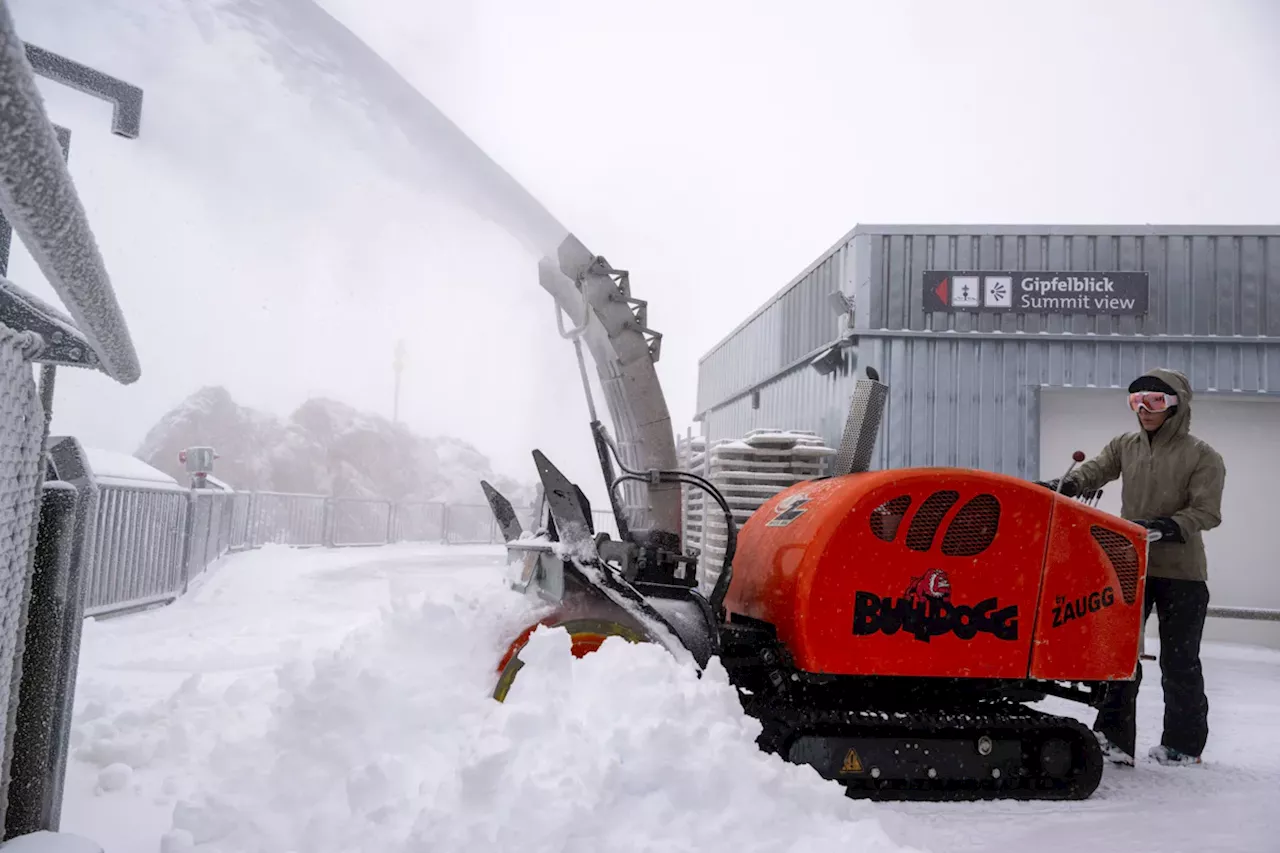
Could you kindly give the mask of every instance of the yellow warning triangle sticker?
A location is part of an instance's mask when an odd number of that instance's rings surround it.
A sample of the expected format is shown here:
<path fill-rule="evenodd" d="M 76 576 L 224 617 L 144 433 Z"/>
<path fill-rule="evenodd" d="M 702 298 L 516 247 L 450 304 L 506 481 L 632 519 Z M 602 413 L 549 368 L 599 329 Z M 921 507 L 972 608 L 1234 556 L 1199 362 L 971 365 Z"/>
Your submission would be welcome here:
<path fill-rule="evenodd" d="M 858 755 L 855 749 L 851 748 L 847 751 L 840 773 L 862 773 L 863 767 Z"/>

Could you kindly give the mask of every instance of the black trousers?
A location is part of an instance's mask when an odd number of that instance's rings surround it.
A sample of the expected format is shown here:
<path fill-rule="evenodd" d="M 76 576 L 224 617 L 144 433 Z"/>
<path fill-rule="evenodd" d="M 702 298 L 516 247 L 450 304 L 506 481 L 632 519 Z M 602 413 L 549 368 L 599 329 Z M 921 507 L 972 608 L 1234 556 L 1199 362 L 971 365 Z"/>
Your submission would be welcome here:
<path fill-rule="evenodd" d="M 1200 756 L 1208 738 L 1208 707 L 1200 658 L 1200 646 L 1209 598 L 1208 586 L 1204 582 L 1147 577 L 1143 623 L 1154 607 L 1158 615 L 1159 653 L 1164 701 L 1162 744 L 1189 755 Z M 1109 684 L 1093 728 L 1130 755 L 1134 755 L 1136 746 L 1136 703 L 1143 670 L 1140 661 L 1134 681 Z"/>

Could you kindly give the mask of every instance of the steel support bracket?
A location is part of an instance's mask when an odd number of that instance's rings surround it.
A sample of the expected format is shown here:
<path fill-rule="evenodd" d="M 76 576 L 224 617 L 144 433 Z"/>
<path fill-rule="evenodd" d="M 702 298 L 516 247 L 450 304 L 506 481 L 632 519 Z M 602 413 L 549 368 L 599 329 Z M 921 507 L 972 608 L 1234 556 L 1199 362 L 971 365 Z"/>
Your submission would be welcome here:
<path fill-rule="evenodd" d="M 31 360 L 36 363 L 102 369 L 102 364 L 85 336 L 75 325 L 71 318 L 4 278 L 0 278 L 0 322 L 12 329 L 20 329 L 39 335 L 43 344 Z"/>

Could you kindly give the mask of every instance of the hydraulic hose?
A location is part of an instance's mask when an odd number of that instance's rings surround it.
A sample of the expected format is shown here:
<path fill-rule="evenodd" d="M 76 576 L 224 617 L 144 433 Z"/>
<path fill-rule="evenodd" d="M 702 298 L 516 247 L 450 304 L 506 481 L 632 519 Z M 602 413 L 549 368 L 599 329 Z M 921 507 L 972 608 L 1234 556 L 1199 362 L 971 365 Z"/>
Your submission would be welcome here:
<path fill-rule="evenodd" d="M 610 486 L 610 498 L 614 499 L 617 485 L 624 481 L 653 482 L 678 482 L 698 487 L 715 499 L 725 517 L 726 529 L 726 548 L 721 570 L 709 600 L 718 618 L 724 619 L 723 603 L 732 575 L 732 562 L 736 554 L 737 533 L 732 511 L 724 497 L 712 483 L 699 475 L 682 471 L 657 471 L 646 473 L 633 470 L 627 467 L 616 444 L 602 424 L 599 433 L 610 450 L 623 474 L 618 476 Z"/>
<path fill-rule="evenodd" d="M 723 603 L 732 574 L 732 563 L 736 553 L 737 533 L 732 511 L 722 494 L 707 480 L 691 473 L 677 471 L 671 472 L 659 471 L 655 473 L 659 482 L 679 482 L 699 488 L 712 496 L 720 507 L 725 519 L 726 527 L 726 548 L 720 573 L 709 600 L 718 617 L 723 618 Z M 624 481 L 653 482 L 652 476 L 629 472 L 618 476 L 610 487 L 611 495 L 618 485 Z"/>

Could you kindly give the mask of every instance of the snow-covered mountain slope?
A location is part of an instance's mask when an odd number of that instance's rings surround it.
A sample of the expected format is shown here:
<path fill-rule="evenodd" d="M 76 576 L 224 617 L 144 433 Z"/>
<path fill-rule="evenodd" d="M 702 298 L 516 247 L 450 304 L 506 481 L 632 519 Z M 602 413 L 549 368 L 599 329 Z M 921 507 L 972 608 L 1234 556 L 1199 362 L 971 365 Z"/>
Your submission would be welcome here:
<path fill-rule="evenodd" d="M 187 478 L 177 455 L 184 447 L 213 446 L 219 455 L 214 472 L 233 488 L 405 500 L 441 500 L 464 503 L 484 503 L 479 479 L 493 481 L 514 502 L 527 505 L 533 498 L 533 487 L 496 474 L 489 458 L 467 442 L 452 437 L 430 438 L 418 435 L 402 425 L 327 398 L 310 398 L 285 419 L 241 405 L 223 387 L 207 387 L 197 391 L 165 415 L 148 433 L 135 456 L 186 483 Z"/>

